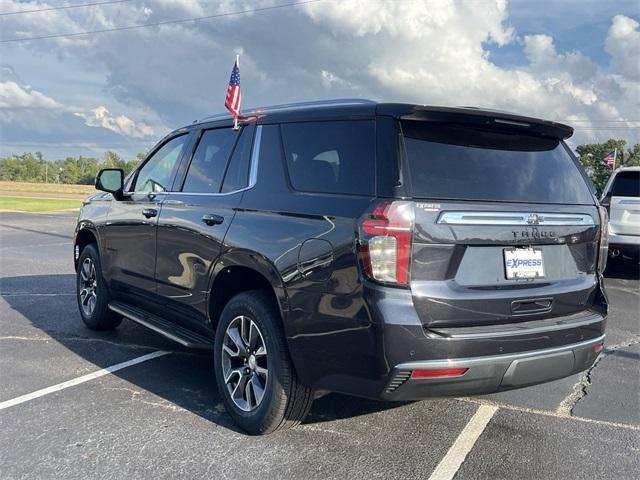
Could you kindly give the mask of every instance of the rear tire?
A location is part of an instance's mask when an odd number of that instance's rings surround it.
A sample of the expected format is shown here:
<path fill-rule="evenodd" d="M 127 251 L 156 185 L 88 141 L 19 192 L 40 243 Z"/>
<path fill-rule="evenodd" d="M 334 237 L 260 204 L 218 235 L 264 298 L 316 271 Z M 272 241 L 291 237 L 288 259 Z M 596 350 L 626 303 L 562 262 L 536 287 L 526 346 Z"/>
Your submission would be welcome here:
<path fill-rule="evenodd" d="M 92 330 L 108 330 L 116 328 L 122 321 L 122 317 L 109 310 L 108 305 L 110 299 L 109 292 L 102 274 L 100 259 L 96 244 L 89 244 L 82 251 L 78 260 L 77 275 L 76 273 L 77 298 L 80 315 L 85 325 Z"/>
<path fill-rule="evenodd" d="M 264 435 L 296 426 L 305 418 L 311 406 L 314 396 L 313 390 L 301 384 L 298 379 L 290 359 L 278 309 L 268 292 L 256 290 L 238 294 L 230 300 L 223 310 L 216 330 L 214 351 L 216 382 L 226 409 L 237 425 L 251 435 Z"/>

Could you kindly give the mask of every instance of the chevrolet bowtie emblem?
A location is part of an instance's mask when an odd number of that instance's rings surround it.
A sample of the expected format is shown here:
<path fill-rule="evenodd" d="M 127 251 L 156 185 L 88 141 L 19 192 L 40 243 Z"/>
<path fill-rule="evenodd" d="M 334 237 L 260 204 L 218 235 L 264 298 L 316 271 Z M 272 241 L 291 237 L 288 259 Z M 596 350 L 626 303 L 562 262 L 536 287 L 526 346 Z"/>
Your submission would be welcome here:
<path fill-rule="evenodd" d="M 527 219 L 527 223 L 536 225 L 544 221 L 544 217 L 540 216 L 536 214 L 530 214 Z"/>

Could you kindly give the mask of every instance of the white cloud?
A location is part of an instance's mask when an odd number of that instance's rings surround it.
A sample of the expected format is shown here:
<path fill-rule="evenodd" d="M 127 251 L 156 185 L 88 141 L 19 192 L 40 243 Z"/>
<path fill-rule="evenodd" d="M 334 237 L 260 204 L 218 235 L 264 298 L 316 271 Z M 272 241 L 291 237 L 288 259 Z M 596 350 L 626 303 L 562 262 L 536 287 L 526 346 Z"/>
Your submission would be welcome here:
<path fill-rule="evenodd" d="M 610 58 L 610 65 L 579 51 L 563 49 L 554 38 L 553 28 L 543 28 L 545 16 L 536 12 L 543 7 L 526 3 L 508 4 L 506 0 L 409 0 L 328 0 L 308 5 L 234 17 L 82 37 L 31 42 L 18 46 L 23 51 L 67 59 L 80 70 L 104 72 L 104 83 L 98 99 L 83 94 L 81 103 L 70 97 L 61 102 L 54 85 L 44 89 L 39 82 L 37 92 L 55 102 L 78 105 L 71 111 L 87 124 L 136 139 L 163 133 L 166 125 L 179 126 L 220 110 L 235 51 L 240 51 L 243 94 L 246 106 L 322 98 L 359 95 L 380 100 L 451 105 L 472 105 L 508 110 L 576 124 L 575 143 L 598 141 L 614 136 L 637 141 L 638 130 L 620 130 L 638 118 L 640 94 L 640 34 L 638 21 L 598 4 L 597 19 L 573 3 L 567 7 L 561 2 L 547 4 L 555 16 L 571 11 L 571 28 L 608 17 L 610 24 L 601 48 Z M 3 20 L 3 38 L 87 30 L 214 14 L 279 4 L 276 0 L 153 0 L 8 17 Z M 524 7 L 532 18 L 529 35 L 524 36 L 511 25 L 509 13 Z M 495 62 L 492 51 L 513 51 L 518 60 L 507 65 Z M 15 0 L 0 0 L 2 12 L 27 8 Z M 50 4 L 32 1 L 28 8 L 42 8 Z"/>
<path fill-rule="evenodd" d="M 355 85 L 330 71 L 326 70 L 321 70 L 322 85 L 326 88 L 329 89 L 336 87 L 344 87 L 355 90 L 359 90 L 359 86 Z"/>
<path fill-rule="evenodd" d="M 16 127 L 24 131 L 31 131 L 35 134 L 58 134 L 73 125 L 72 130 L 81 135 L 85 132 L 77 130 L 76 122 L 73 117 L 81 117 L 87 127 L 99 127 L 132 139 L 147 139 L 152 136 L 165 132 L 166 128 L 160 126 L 155 128 L 142 121 L 136 121 L 124 115 L 112 115 L 106 107 L 102 106 L 88 110 L 78 107 L 64 104 L 22 82 L 11 67 L 3 65 L 0 69 L 0 124 L 4 125 L 2 135 L 4 142 L 11 142 L 12 138 L 6 138 L 5 131 L 8 127 Z M 33 138 L 35 144 L 37 139 Z"/>
<path fill-rule="evenodd" d="M 75 115 L 84 119 L 87 126 L 94 127 L 102 127 L 117 133 L 134 138 L 143 138 L 152 136 L 157 133 L 152 127 L 143 122 L 136 122 L 124 115 L 119 115 L 115 116 L 111 114 L 107 108 L 103 106 L 99 106 L 88 113 L 80 112 L 74 112 Z"/>
<path fill-rule="evenodd" d="M 12 80 L 0 82 L 0 108 L 7 109 L 24 109 L 28 108 L 53 109 L 59 109 L 63 106 L 50 97 L 38 91 L 31 88 L 27 85 L 22 85 Z"/>
<path fill-rule="evenodd" d="M 613 68 L 628 78 L 634 80 L 640 80 L 640 38 L 639 23 L 631 18 L 621 15 L 616 15 L 613 19 L 605 44 L 607 52 L 611 55 Z"/>
<path fill-rule="evenodd" d="M 72 113 L 76 116 L 83 118 L 87 126 L 104 128 L 128 137 L 137 138 L 143 138 L 152 136 L 157 133 L 151 126 L 143 122 L 136 122 L 124 115 L 112 115 L 106 107 L 100 106 L 91 110 L 87 113 L 75 111 L 78 107 L 66 106 L 46 95 L 25 85 L 11 80 L 0 82 L 0 122 L 7 123 L 15 122 L 25 126 L 31 125 L 35 127 L 37 125 L 40 130 L 45 129 L 47 121 L 55 122 L 54 118 L 65 114 Z"/>
<path fill-rule="evenodd" d="M 454 35 L 446 35 L 446 30 L 457 25 L 476 25 L 467 34 L 480 34 L 475 40 L 491 40 L 503 45 L 511 39 L 512 29 L 493 21 L 495 15 L 502 16 L 506 13 L 506 0 L 496 0 L 484 3 L 480 10 L 476 2 L 459 3 L 453 0 L 425 0 L 405 2 L 398 1 L 360 0 L 344 0 L 328 6 L 321 3 L 308 4 L 304 8 L 314 21 L 318 23 L 328 22 L 335 31 L 352 33 L 359 37 L 371 34 L 387 33 L 392 36 L 407 39 L 419 39 L 428 38 L 433 31 L 441 31 L 450 40 Z M 465 41 L 469 35 L 463 35 Z"/>
<path fill-rule="evenodd" d="M 557 52 L 553 37 L 543 34 L 526 36 L 518 40 L 509 22 L 506 2 L 499 0 L 485 0 L 480 8 L 477 1 L 469 0 L 465 2 L 418 0 L 410 2 L 381 2 L 365 0 L 344 0 L 335 8 L 326 9 L 319 4 L 311 4 L 305 9 L 315 22 L 343 43 L 342 55 L 352 58 L 367 56 L 368 81 L 378 85 L 384 96 L 409 102 L 457 105 L 471 105 L 502 109 L 577 124 L 576 141 L 594 141 L 596 137 L 628 135 L 632 132 L 619 129 L 625 126 L 634 126 L 640 106 L 636 79 L 640 65 L 640 35 L 637 21 L 621 15 L 614 16 L 605 46 L 612 59 L 613 72 L 608 72 L 579 51 Z M 498 45 L 522 44 L 527 64 L 511 67 L 501 67 L 493 62 L 487 45 L 493 42 Z M 352 82 L 349 77 L 338 71 L 334 74 Z M 616 129 L 605 130 L 614 124 Z"/>

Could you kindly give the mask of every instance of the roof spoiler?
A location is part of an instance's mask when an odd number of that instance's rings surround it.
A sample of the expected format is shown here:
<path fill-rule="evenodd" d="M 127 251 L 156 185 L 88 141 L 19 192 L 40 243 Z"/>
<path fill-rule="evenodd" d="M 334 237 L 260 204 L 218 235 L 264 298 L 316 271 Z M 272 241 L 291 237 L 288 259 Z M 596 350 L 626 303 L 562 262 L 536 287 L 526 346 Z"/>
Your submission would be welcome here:
<path fill-rule="evenodd" d="M 377 114 L 384 115 L 390 115 L 401 119 L 443 123 L 467 124 L 471 126 L 500 128 L 530 133 L 562 140 L 571 137 L 574 131 L 572 127 L 560 123 L 499 111 L 478 109 L 473 107 L 414 106 L 403 104 L 378 104 Z"/>

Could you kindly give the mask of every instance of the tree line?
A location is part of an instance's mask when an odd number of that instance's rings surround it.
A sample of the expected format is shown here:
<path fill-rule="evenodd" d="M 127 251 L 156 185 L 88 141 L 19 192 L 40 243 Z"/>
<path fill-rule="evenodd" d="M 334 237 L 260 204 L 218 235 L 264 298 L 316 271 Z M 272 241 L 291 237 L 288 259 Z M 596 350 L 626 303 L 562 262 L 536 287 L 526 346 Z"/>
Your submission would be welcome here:
<path fill-rule="evenodd" d="M 0 181 L 14 181 L 42 183 L 85 184 L 89 185 L 94 183 L 97 172 L 103 168 L 122 168 L 127 175 L 145 155 L 140 152 L 135 159 L 127 160 L 112 151 L 106 151 L 102 160 L 90 157 L 67 157 L 63 159 L 54 161 L 45 159 L 41 152 L 27 153 L 0 158 Z"/>
<path fill-rule="evenodd" d="M 612 171 L 612 168 L 603 163 L 602 159 L 610 152 L 616 152 L 615 168 L 623 166 L 640 166 L 640 143 L 636 143 L 625 150 L 626 140 L 618 140 L 610 139 L 606 142 L 593 144 L 585 144 L 577 146 L 575 150 L 579 158 L 587 173 L 596 187 L 600 194 L 603 190 Z"/>
<path fill-rule="evenodd" d="M 140 152 L 135 159 L 127 160 L 112 151 L 106 151 L 101 162 L 97 158 L 85 157 L 68 157 L 62 160 L 51 161 L 45 159 L 40 152 L 23 154 L 0 158 L 0 180 L 43 183 L 88 184 L 93 184 L 97 173 L 102 168 L 122 168 L 127 175 L 145 155 Z M 606 143 L 586 144 L 577 146 L 575 150 L 586 171 L 600 193 L 604 187 L 612 169 L 601 161 L 610 152 L 616 151 L 616 168 L 620 166 L 640 166 L 640 143 L 636 143 L 632 147 L 626 148 L 626 140 L 609 139 Z"/>

